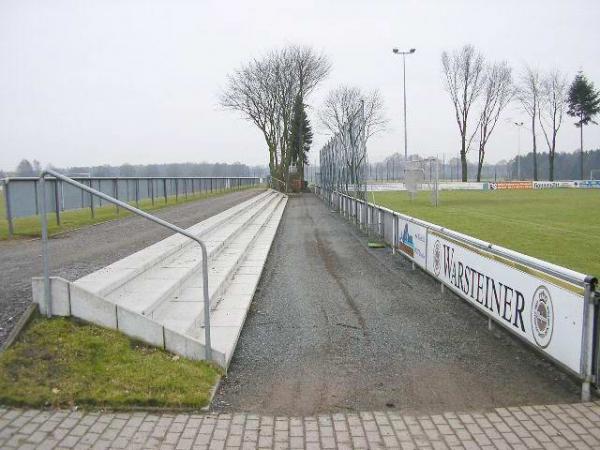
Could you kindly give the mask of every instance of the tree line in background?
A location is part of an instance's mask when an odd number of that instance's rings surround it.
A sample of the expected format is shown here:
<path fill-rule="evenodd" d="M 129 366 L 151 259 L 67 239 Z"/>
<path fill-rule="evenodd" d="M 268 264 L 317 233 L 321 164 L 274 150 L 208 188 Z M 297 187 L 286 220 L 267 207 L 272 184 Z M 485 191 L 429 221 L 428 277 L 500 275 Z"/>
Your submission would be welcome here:
<path fill-rule="evenodd" d="M 502 160 L 495 164 L 484 164 L 481 168 L 478 162 L 467 162 L 468 173 L 474 174 L 466 181 L 491 181 L 516 180 L 520 179 L 533 180 L 532 176 L 519 177 L 519 164 L 521 173 L 533 174 L 534 159 L 533 152 L 529 152 L 528 154 L 508 160 Z M 405 157 L 399 153 L 394 153 L 382 161 L 370 164 L 368 169 L 369 179 L 379 181 L 400 181 L 404 179 Z M 575 180 L 580 179 L 580 152 L 557 152 L 554 156 L 554 180 Z M 462 179 L 462 162 L 460 157 L 439 158 L 439 179 L 445 181 Z M 594 178 L 600 180 L 600 149 L 583 152 L 589 168 L 589 170 L 582 179 Z M 550 163 L 551 159 L 549 152 L 541 152 L 536 155 L 536 164 L 541 174 L 549 174 Z M 427 181 L 434 178 L 436 174 L 424 174 Z M 551 181 L 549 177 L 541 175 L 538 179 Z M 409 155 L 409 159 L 419 159 L 418 155 Z"/>
<path fill-rule="evenodd" d="M 531 134 L 531 169 L 531 178 L 537 181 L 540 173 L 537 136 L 538 124 L 548 150 L 547 154 L 548 165 L 544 167 L 550 181 L 555 179 L 556 147 L 557 137 L 565 113 L 575 119 L 574 125 L 580 129 L 579 173 L 574 178 L 584 178 L 583 126 L 596 123 L 593 118 L 600 112 L 600 93 L 580 71 L 569 86 L 566 76 L 557 70 L 544 73 L 531 67 L 526 67 L 514 83 L 512 70 L 505 61 L 488 63 L 482 54 L 471 45 L 466 45 L 453 53 L 443 52 L 441 58 L 445 87 L 450 96 L 453 105 L 461 142 L 460 150 L 461 174 L 462 181 L 467 181 L 469 172 L 467 156 L 473 146 L 477 146 L 477 180 L 480 180 L 485 158 L 487 144 L 503 112 L 512 100 L 516 100 L 528 117 Z M 520 127 L 524 123 L 514 123 Z"/>
<path fill-rule="evenodd" d="M 66 175 L 77 176 L 108 177 L 210 177 L 230 177 L 255 176 L 262 177 L 268 175 L 268 169 L 264 166 L 250 166 L 238 162 L 230 164 L 224 163 L 189 163 L 177 163 L 138 165 L 125 164 L 118 166 L 105 165 L 97 166 L 77 166 L 65 168 L 53 168 Z M 24 158 L 10 175 L 19 176 L 38 176 L 41 171 L 41 164 L 37 161 L 30 162 Z M 8 175 L 0 171 L 0 179 Z"/>

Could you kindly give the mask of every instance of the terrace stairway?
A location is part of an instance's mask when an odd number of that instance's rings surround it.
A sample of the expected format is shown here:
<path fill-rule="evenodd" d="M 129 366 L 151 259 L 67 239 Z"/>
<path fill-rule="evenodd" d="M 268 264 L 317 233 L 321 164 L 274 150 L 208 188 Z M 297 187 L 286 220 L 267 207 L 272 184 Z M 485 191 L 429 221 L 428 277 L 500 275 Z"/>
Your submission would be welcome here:
<path fill-rule="evenodd" d="M 176 234 L 84 277 L 72 282 L 56 277 L 51 278 L 51 311 L 53 315 L 67 316 L 71 315 L 99 325 L 119 330 L 130 336 L 181 355 L 195 359 L 205 359 L 202 265 L 202 256 L 200 246 L 186 237 Z M 205 242 L 208 254 L 212 359 L 226 370 L 230 361 L 287 201 L 286 195 L 269 190 L 189 228 L 190 232 Z M 42 278 L 33 278 L 33 296 L 42 313 L 46 313 Z"/>

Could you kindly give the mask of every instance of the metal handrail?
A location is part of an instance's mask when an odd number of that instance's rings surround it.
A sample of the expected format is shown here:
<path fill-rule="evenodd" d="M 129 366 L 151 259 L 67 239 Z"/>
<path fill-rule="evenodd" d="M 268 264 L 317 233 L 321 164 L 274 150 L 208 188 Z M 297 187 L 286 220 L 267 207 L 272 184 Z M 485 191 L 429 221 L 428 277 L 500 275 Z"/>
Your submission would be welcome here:
<path fill-rule="evenodd" d="M 281 185 L 282 184 L 286 192 L 287 192 L 287 183 L 282 180 L 279 179 L 275 177 L 271 177 L 271 181 L 272 180 L 278 181 Z"/>
<path fill-rule="evenodd" d="M 61 174 L 51 169 L 46 169 L 39 175 L 41 203 L 40 204 L 40 215 L 42 230 L 42 254 L 43 264 L 44 298 L 46 305 L 48 318 L 52 316 L 51 303 L 51 296 L 49 276 L 48 241 L 48 225 L 46 207 L 46 194 L 45 181 L 46 175 L 50 175 L 64 182 L 105 200 L 144 218 L 191 239 L 200 245 L 202 253 L 202 266 L 204 310 L 205 348 L 205 360 L 212 360 L 212 352 L 210 332 L 210 303 L 208 285 L 208 255 L 206 247 L 203 241 L 189 232 L 179 227 L 112 197 L 102 192 L 87 186 Z"/>

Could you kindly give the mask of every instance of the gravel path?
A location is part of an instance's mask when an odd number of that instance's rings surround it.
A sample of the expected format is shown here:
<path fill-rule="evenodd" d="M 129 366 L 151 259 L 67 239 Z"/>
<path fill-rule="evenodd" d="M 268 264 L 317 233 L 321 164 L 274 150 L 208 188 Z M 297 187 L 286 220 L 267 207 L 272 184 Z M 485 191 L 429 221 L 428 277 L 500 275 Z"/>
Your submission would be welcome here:
<path fill-rule="evenodd" d="M 63 234 L 50 240 L 50 254 L 51 274 L 74 280 L 112 263 L 170 235 L 170 231 L 139 217 L 131 217 L 104 223 Z M 31 278 L 41 274 L 41 244 L 39 239 L 33 240 L 13 240 L 0 242 L 0 344 L 6 339 L 13 325 L 31 301 Z M 156 211 L 156 215 L 181 227 L 188 227 L 254 196 L 261 191 L 252 189 L 166 208 Z"/>
<path fill-rule="evenodd" d="M 312 415 L 337 411 L 378 410 L 429 413 L 448 410 L 469 410 L 529 404 L 578 401 L 579 387 L 576 382 L 502 330 L 487 331 L 487 320 L 473 308 L 448 291 L 442 295 L 439 285 L 421 271 L 413 271 L 407 261 L 384 250 L 371 250 L 366 247 L 366 238 L 311 194 L 290 198 L 229 371 L 220 388 L 212 408 L 219 412 L 240 411 L 279 415 Z"/>

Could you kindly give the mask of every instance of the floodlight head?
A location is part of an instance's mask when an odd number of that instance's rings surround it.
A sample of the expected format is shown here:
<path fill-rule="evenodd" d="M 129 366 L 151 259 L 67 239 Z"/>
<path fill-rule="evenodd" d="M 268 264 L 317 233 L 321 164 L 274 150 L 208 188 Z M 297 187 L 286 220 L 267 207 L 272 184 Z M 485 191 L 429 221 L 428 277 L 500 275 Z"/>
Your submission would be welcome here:
<path fill-rule="evenodd" d="M 393 48 L 393 53 L 397 54 L 398 52 L 399 54 L 399 49 L 397 48 Z"/>
<path fill-rule="evenodd" d="M 413 53 L 415 53 L 416 49 L 415 48 L 411 48 L 409 52 L 412 54 Z"/>

